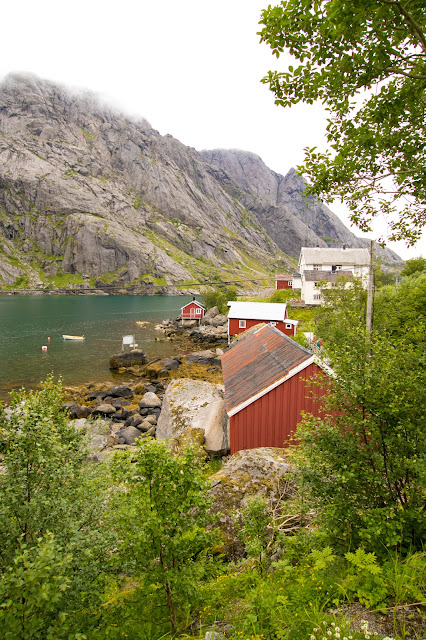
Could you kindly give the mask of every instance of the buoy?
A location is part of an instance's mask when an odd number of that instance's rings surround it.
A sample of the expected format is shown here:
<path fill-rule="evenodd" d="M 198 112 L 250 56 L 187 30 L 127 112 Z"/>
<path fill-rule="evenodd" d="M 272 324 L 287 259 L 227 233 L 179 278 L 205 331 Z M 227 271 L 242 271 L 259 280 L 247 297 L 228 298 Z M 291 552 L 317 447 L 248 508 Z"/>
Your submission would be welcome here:
<path fill-rule="evenodd" d="M 47 351 L 47 346 L 42 346 L 42 350 L 45 351 Z"/>
<path fill-rule="evenodd" d="M 48 342 L 50 342 L 50 337 L 48 337 Z"/>

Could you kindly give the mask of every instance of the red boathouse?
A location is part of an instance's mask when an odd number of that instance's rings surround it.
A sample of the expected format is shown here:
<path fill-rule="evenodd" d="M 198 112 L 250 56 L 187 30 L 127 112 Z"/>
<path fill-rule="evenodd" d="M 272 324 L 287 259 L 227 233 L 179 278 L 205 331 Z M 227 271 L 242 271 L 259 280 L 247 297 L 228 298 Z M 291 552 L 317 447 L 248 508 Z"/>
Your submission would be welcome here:
<path fill-rule="evenodd" d="M 180 318 L 183 320 L 195 319 L 200 320 L 203 318 L 206 310 L 206 308 L 193 297 L 193 300 L 185 305 L 181 309 L 181 313 Z"/>
<path fill-rule="evenodd" d="M 266 325 L 235 344 L 222 357 L 222 366 L 225 389 L 225 405 L 230 421 L 230 440 L 231 454 L 241 450 L 262 447 L 284 447 L 290 442 L 303 411 L 319 416 L 321 409 L 321 403 L 312 396 L 312 387 L 308 386 L 307 380 L 323 370 L 315 363 L 313 353 L 296 343 L 271 325 Z"/>
<path fill-rule="evenodd" d="M 284 274 L 286 275 L 278 275 L 275 277 L 276 287 L 277 290 L 284 289 L 292 289 L 293 283 L 293 276 L 288 274 Z"/>
<path fill-rule="evenodd" d="M 298 321 L 288 318 L 287 307 L 286 303 L 241 302 L 243 301 L 230 301 L 228 304 L 229 308 L 228 319 L 228 336 L 232 336 L 237 335 L 260 323 L 270 323 L 285 334 L 291 336 L 296 336 Z"/>

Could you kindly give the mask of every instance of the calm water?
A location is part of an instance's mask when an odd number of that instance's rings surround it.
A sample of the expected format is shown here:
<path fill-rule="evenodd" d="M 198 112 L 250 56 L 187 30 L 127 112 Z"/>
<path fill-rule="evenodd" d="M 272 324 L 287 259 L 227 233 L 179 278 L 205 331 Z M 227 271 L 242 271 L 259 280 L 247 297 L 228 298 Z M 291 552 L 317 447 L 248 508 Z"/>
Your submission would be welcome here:
<path fill-rule="evenodd" d="M 10 388 L 23 386 L 30 387 L 40 382 L 51 372 L 63 375 L 64 383 L 70 385 L 92 381 L 111 379 L 109 368 L 109 357 L 121 350 L 122 336 L 129 334 L 134 335 L 139 348 L 145 350 L 151 358 L 169 355 L 174 352 L 173 342 L 155 342 L 155 337 L 163 335 L 153 328 L 161 320 L 179 315 L 181 307 L 189 301 L 191 297 L 129 296 L 0 296 L 0 395 L 4 400 Z M 65 341 L 61 334 L 84 335 L 85 341 Z M 137 326 L 136 321 L 149 321 L 150 325 L 146 327 Z M 48 352 L 42 351 L 42 345 L 48 345 Z"/>

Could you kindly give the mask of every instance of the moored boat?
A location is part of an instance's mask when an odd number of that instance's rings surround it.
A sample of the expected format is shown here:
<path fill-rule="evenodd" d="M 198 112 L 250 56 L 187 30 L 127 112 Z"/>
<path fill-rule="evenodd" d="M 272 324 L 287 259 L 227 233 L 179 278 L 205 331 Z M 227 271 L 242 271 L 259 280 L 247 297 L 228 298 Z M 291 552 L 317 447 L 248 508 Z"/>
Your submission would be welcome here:
<path fill-rule="evenodd" d="M 83 336 L 79 336 L 63 334 L 63 336 L 62 334 L 63 339 L 68 340 L 84 340 L 85 337 Z"/>

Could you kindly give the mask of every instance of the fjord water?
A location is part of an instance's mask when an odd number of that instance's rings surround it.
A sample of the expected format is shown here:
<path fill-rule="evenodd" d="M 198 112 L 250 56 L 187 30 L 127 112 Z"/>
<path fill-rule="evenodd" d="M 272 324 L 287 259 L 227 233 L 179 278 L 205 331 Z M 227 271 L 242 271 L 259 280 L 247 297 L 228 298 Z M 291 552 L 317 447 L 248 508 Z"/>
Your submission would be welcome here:
<path fill-rule="evenodd" d="M 39 296 L 0 296 L 0 395 L 3 400 L 11 388 L 35 386 L 49 374 L 62 375 L 65 384 L 70 385 L 112 379 L 109 369 L 109 356 L 121 351 L 122 337 L 129 334 L 134 336 L 139 347 L 148 353 L 150 358 L 167 356 L 176 352 L 173 343 L 154 341 L 163 335 L 155 330 L 155 324 L 166 318 L 178 317 L 181 307 L 192 298 L 185 296 Z M 62 334 L 85 335 L 85 341 L 63 340 Z M 145 327 L 137 326 L 136 321 L 149 321 L 149 325 Z M 47 346 L 47 351 L 42 351 L 42 345 Z"/>

